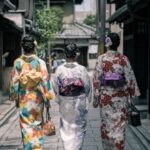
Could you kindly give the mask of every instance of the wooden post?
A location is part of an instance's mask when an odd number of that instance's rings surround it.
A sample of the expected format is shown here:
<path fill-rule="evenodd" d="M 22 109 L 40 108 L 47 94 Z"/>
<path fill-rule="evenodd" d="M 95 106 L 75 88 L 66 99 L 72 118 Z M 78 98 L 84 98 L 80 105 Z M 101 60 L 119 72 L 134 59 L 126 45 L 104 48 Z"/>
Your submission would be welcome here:
<path fill-rule="evenodd" d="M 148 95 L 147 93 L 148 97 L 148 117 L 150 120 L 150 43 L 148 42 Z M 150 19 L 148 22 L 148 40 L 149 42 L 150 40 Z M 150 7 L 148 10 L 149 14 L 148 12 L 149 15 L 148 15 L 150 18 Z"/>
<path fill-rule="evenodd" d="M 50 39 L 48 42 L 47 55 L 47 66 L 48 72 L 50 75 L 51 71 L 51 64 L 50 51 Z"/>
<path fill-rule="evenodd" d="M 99 0 L 99 8 L 98 12 L 100 13 L 99 16 L 100 17 L 99 20 L 99 35 L 100 33 L 99 38 L 100 38 L 99 41 L 99 54 L 100 54 L 104 53 L 104 49 L 105 35 L 105 26 L 106 12 L 106 0 Z"/>
<path fill-rule="evenodd" d="M 47 0 L 47 6 L 49 9 L 50 5 L 50 0 Z"/>
<path fill-rule="evenodd" d="M 2 89 L 3 77 L 3 69 L 2 62 L 3 48 L 3 32 L 0 31 L 0 93 L 2 93 Z"/>
<path fill-rule="evenodd" d="M 51 64 L 50 51 L 50 47 L 51 47 L 50 43 L 50 39 L 48 39 L 47 46 L 48 44 L 47 49 L 47 54 L 46 52 L 47 56 L 46 57 L 47 67 L 49 75 L 50 75 L 51 71 L 50 67 L 51 69 Z M 50 0 L 47 0 L 47 8 L 51 9 L 50 8 Z"/>

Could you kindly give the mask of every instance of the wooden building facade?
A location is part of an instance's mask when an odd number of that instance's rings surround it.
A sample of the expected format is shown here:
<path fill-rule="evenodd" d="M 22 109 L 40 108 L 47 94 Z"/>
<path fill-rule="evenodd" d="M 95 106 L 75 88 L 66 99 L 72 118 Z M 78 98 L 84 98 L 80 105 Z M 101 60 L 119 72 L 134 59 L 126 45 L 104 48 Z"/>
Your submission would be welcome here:
<path fill-rule="evenodd" d="M 10 76 L 10 72 L 12 68 L 14 60 L 22 53 L 20 45 L 21 40 L 22 36 L 23 36 L 28 33 L 34 31 L 33 19 L 34 1 L 35 0 L 1 0 L 0 3 L 0 71 L 0 90 L 4 96 L 5 95 L 8 94 L 8 89 Z M 4 59 L 3 60 L 3 56 L 7 51 L 10 54 Z"/>
<path fill-rule="evenodd" d="M 139 104 L 147 103 L 149 108 L 148 110 L 150 115 L 150 43 L 150 1 L 148 0 L 108 0 L 107 2 L 111 4 L 111 3 L 115 3 L 116 5 L 116 12 L 108 19 L 109 23 L 118 22 L 116 23 L 123 24 L 124 36 L 124 54 L 127 55 L 130 61 L 135 73 L 137 80 L 141 93 L 140 99 L 138 101 Z"/>
<path fill-rule="evenodd" d="M 10 77 L 10 72 L 12 68 L 14 60 L 19 56 L 22 52 L 20 45 L 21 38 L 26 34 L 30 33 L 35 34 L 37 33 L 34 25 L 35 23 L 35 19 L 34 15 L 35 13 L 36 5 L 38 2 L 38 0 L 37 1 L 33 0 L 1 0 L 0 3 L 0 71 L 0 93 L 2 92 L 3 96 L 4 95 L 8 94 L 8 90 Z M 41 1 L 45 4 L 49 3 L 50 6 L 60 6 L 62 7 L 64 11 L 64 15 L 63 19 L 66 24 L 74 24 L 74 5 L 77 4 L 81 4 L 83 0 L 39 0 Z M 7 58 L 6 56 L 5 62 L 6 62 L 4 67 L 2 63 L 3 61 L 2 57 L 5 52 L 9 52 L 9 54 Z M 55 45 L 59 47 L 59 46 L 63 45 L 59 43 L 60 39 L 58 37 Z M 86 44 L 86 48 L 81 57 L 85 56 L 85 51 L 87 52 L 88 44 Z M 76 40 L 76 38 L 72 36 L 71 40 Z M 85 60 L 86 64 L 84 65 L 87 65 L 87 59 Z M 83 62 L 81 63 L 83 63 L 85 58 L 82 58 Z M 81 48 L 84 50 L 85 48 Z M 65 40 L 62 41 L 66 41 L 66 38 Z"/>

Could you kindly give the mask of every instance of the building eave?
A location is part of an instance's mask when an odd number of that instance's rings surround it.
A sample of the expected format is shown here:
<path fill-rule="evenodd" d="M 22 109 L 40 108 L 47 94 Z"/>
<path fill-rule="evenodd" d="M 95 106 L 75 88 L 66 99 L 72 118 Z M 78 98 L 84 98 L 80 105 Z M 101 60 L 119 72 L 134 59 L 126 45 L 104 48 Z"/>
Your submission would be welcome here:
<path fill-rule="evenodd" d="M 147 6 L 148 6 L 149 2 L 149 0 L 144 1 L 140 0 L 137 0 L 133 1 L 129 1 L 124 5 L 115 11 L 113 15 L 112 13 L 112 17 L 111 15 L 110 18 L 106 21 L 110 23 L 111 23 L 115 22 L 120 23 L 124 21 L 129 15 L 135 16 L 135 14 L 136 12 L 141 10 Z M 141 17 L 143 17 L 142 15 Z"/>
<path fill-rule="evenodd" d="M 112 15 L 107 21 L 110 23 L 112 23 L 116 21 L 117 22 L 122 22 L 127 15 L 128 13 L 128 5 L 126 4 L 120 8 L 112 14 Z"/>
<path fill-rule="evenodd" d="M 72 24 L 66 24 L 64 29 L 65 30 L 60 33 L 57 33 L 55 37 L 58 39 L 92 39 L 93 37 L 93 40 L 96 36 L 96 32 L 91 29 L 84 26 L 80 26 L 82 25 L 76 23 Z"/>
<path fill-rule="evenodd" d="M 67 2 L 67 1 L 71 1 L 69 0 L 50 0 L 50 4 L 63 4 Z M 83 1 L 84 0 L 74 0 L 75 4 L 81 4 Z M 47 2 L 45 0 L 41 0 L 45 3 Z"/>
<path fill-rule="evenodd" d="M 4 5 L 5 5 L 11 9 L 14 10 L 16 10 L 16 6 L 11 2 L 9 1 L 11 0 L 4 0 Z"/>
<path fill-rule="evenodd" d="M 2 20 L 1 25 L 0 23 L 0 28 L 7 31 L 7 30 L 10 31 L 11 30 L 19 32 L 23 32 L 23 28 L 22 28 L 17 25 L 16 24 L 15 22 L 7 18 L 1 14 L 0 15 L 0 20 Z"/>

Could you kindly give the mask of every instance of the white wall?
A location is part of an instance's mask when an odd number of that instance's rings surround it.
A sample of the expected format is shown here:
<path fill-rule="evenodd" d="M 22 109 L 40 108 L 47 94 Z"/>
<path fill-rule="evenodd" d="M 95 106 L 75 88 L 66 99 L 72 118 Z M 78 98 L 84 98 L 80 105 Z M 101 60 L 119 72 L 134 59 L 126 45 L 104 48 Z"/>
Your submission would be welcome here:
<path fill-rule="evenodd" d="M 64 14 L 63 21 L 66 25 L 67 24 L 73 23 L 74 19 L 74 8 L 73 1 L 71 0 L 72 1 L 67 1 L 67 4 L 66 2 L 64 6 L 63 4 Z"/>
<path fill-rule="evenodd" d="M 88 15 L 93 14 L 91 15 L 96 14 L 96 0 L 83 0 L 83 3 L 80 5 L 76 5 L 75 8 L 75 19 L 80 22 L 82 22 L 86 17 Z"/>

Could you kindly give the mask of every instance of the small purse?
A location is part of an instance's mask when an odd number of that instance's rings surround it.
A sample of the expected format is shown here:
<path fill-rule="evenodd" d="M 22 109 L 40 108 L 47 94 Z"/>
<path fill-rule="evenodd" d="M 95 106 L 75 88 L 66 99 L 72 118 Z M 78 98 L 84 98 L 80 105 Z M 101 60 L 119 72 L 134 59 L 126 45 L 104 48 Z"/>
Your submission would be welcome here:
<path fill-rule="evenodd" d="M 128 114 L 128 124 L 129 124 L 135 127 L 141 125 L 140 111 L 139 113 L 139 111 L 133 104 L 132 102 L 130 105 L 129 103 Z"/>
<path fill-rule="evenodd" d="M 95 96 L 97 97 L 94 97 L 93 103 L 93 107 L 96 108 L 99 106 L 99 96 Z"/>
<path fill-rule="evenodd" d="M 43 125 L 43 129 L 44 135 L 49 136 L 55 135 L 56 134 L 55 125 L 51 119 L 49 111 L 49 107 L 47 105 L 46 110 L 46 120 Z"/>

